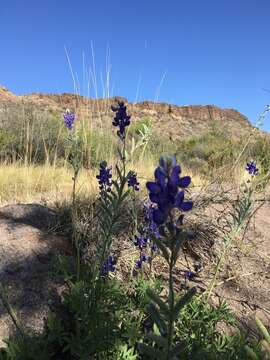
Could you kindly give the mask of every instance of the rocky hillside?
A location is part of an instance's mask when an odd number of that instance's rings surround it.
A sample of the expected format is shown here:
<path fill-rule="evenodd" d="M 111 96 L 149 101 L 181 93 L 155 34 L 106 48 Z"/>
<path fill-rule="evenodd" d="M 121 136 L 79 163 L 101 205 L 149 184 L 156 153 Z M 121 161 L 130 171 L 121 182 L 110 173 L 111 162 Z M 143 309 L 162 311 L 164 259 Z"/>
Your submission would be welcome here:
<path fill-rule="evenodd" d="M 163 136 L 167 136 L 172 140 L 179 139 L 185 136 L 200 135 L 214 126 L 217 128 L 229 133 L 233 136 L 243 135 L 250 132 L 253 127 L 246 117 L 234 109 L 222 109 L 212 105 L 195 105 L 179 106 L 163 103 L 156 103 L 148 101 L 137 103 L 128 103 L 126 99 L 118 97 L 97 100 L 73 94 L 46 94 L 36 93 L 19 96 L 14 95 L 4 87 L 0 87 L 0 114 L 6 111 L 11 111 L 15 107 L 19 110 L 28 105 L 41 112 L 46 112 L 58 114 L 63 112 L 67 108 L 75 111 L 79 119 L 88 119 L 97 124 L 102 123 L 109 124 L 112 117 L 112 113 L 109 106 L 117 100 L 121 99 L 125 101 L 132 116 L 132 120 L 135 121 L 146 117 L 151 119 L 157 133 Z"/>

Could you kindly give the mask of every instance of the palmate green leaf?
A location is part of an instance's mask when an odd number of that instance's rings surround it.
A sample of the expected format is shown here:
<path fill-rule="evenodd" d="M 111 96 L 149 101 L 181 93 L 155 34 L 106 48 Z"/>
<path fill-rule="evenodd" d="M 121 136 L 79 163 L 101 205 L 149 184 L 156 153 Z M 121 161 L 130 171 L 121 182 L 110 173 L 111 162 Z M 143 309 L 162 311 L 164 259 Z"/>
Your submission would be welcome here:
<path fill-rule="evenodd" d="M 145 337 L 150 340 L 156 343 L 158 346 L 163 348 L 166 349 L 168 345 L 168 340 L 165 338 L 159 335 L 154 334 L 153 332 L 148 332 L 150 333 L 147 333 Z"/>
<path fill-rule="evenodd" d="M 189 303 L 192 298 L 196 293 L 196 287 L 189 289 L 186 294 L 181 297 L 177 302 L 173 310 L 173 319 L 176 320 L 178 316 L 180 311 L 185 305 Z"/>
<path fill-rule="evenodd" d="M 155 303 L 159 306 L 161 313 L 168 319 L 169 319 L 170 313 L 168 305 L 151 289 L 149 287 L 146 291 L 147 296 Z"/>
<path fill-rule="evenodd" d="M 164 360 L 166 359 L 165 355 L 166 356 L 163 352 L 157 349 L 151 347 L 145 344 L 141 343 L 139 343 L 138 346 L 138 350 L 141 354 L 149 356 L 153 359 L 160 360 Z"/>
<path fill-rule="evenodd" d="M 155 237 L 155 242 L 158 247 L 161 251 L 163 256 L 168 263 L 169 263 L 170 259 L 170 256 L 168 251 L 166 247 L 162 242 L 160 239 L 156 238 Z"/>
<path fill-rule="evenodd" d="M 161 335 L 166 335 L 168 332 L 168 330 L 167 326 L 165 322 L 162 318 L 154 304 L 150 303 L 152 304 L 148 304 L 145 308 L 146 313 L 148 313 L 152 319 L 156 324 L 159 330 Z"/>

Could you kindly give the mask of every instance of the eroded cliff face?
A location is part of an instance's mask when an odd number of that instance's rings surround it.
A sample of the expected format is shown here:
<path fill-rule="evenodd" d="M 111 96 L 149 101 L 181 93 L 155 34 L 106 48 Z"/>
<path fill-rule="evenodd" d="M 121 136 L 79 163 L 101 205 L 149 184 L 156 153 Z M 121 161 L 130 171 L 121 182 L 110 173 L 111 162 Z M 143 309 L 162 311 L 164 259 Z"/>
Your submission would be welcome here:
<path fill-rule="evenodd" d="M 74 94 L 46 94 L 36 93 L 19 96 L 14 95 L 4 87 L 0 87 L 0 107 L 7 109 L 14 103 L 18 106 L 31 105 L 38 111 L 47 111 L 51 113 L 62 113 L 67 107 L 76 113 L 78 119 L 83 118 L 88 119 L 95 124 L 102 122 L 109 124 L 113 114 L 110 108 L 117 100 L 123 100 L 127 105 L 133 121 L 141 120 L 143 118 L 150 118 L 154 126 L 157 133 L 163 136 L 168 136 L 173 141 L 183 137 L 196 136 L 210 130 L 213 126 L 236 137 L 251 132 L 252 126 L 246 117 L 234 109 L 222 109 L 212 105 L 191 105 L 179 106 L 163 103 L 156 103 L 149 101 L 145 101 L 138 103 L 128 103 L 126 99 L 121 97 L 114 97 L 106 99 L 92 99 Z"/>

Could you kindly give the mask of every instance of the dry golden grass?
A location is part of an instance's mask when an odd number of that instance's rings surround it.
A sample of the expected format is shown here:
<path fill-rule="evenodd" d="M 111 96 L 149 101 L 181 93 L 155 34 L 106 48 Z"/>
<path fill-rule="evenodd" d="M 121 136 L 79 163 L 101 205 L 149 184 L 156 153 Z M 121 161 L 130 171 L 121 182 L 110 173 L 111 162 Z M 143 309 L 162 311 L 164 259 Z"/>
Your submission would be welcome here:
<path fill-rule="evenodd" d="M 72 190 L 72 169 L 66 166 L 58 167 L 47 165 L 38 166 L 30 165 L 31 166 L 20 165 L 15 163 L 10 165 L 0 165 L 0 203 L 3 204 L 7 203 L 24 202 L 42 199 L 52 199 L 70 197 Z M 134 169 L 138 174 L 138 178 L 141 185 L 142 195 L 146 194 L 145 185 L 146 181 L 153 179 L 154 170 L 156 166 L 151 159 L 135 163 L 131 163 L 127 166 L 127 170 Z M 96 178 L 98 171 L 96 168 L 89 170 L 82 170 L 79 175 L 78 179 L 77 190 L 79 193 L 92 194 L 98 192 L 98 186 Z M 198 187 L 202 186 L 205 182 L 198 174 L 192 175 L 188 169 L 183 169 L 183 174 L 187 174 L 191 175 L 194 186 Z"/>
<path fill-rule="evenodd" d="M 21 166 L 17 164 L 10 165 L 0 165 L 0 203 L 11 202 L 30 201 L 38 195 L 48 196 L 50 198 L 57 196 L 57 195 L 63 197 L 69 196 L 72 190 L 72 171 L 64 166 L 59 168 L 47 165 L 39 166 Z M 78 190 L 83 191 L 88 191 L 93 192 L 97 187 L 94 181 L 94 175 L 92 171 L 85 171 L 83 170 L 80 175 L 78 182 Z"/>

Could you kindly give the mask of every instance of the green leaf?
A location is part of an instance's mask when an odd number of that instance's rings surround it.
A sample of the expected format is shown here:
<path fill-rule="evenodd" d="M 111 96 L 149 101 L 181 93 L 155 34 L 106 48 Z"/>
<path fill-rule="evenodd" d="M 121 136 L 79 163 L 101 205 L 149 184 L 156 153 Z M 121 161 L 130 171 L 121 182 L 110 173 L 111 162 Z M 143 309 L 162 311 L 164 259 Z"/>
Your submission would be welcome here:
<path fill-rule="evenodd" d="M 269 359 L 270 353 L 270 345 L 266 340 L 262 340 L 261 343 L 261 345 L 263 352 L 267 353 Z"/>
<path fill-rule="evenodd" d="M 169 318 L 170 314 L 169 308 L 165 302 L 151 289 L 149 287 L 146 291 L 147 296 L 155 303 L 159 306 L 160 310 L 166 317 L 167 318 Z"/>
<path fill-rule="evenodd" d="M 255 317 L 255 320 L 258 327 L 266 341 L 270 344 L 270 335 L 268 331 L 259 318 Z"/>
<path fill-rule="evenodd" d="M 121 196 L 120 200 L 122 203 L 129 194 L 130 194 L 130 190 L 128 190 Z"/>
<path fill-rule="evenodd" d="M 100 203 L 100 206 L 105 213 L 110 217 L 112 217 L 112 213 L 111 211 L 109 207 L 108 209 L 108 206 L 103 203 Z"/>
<path fill-rule="evenodd" d="M 149 332 L 151 333 L 146 334 L 146 338 L 148 338 L 150 340 L 154 342 L 159 346 L 166 349 L 168 344 L 168 340 L 166 338 L 159 335 L 153 334 L 155 333 Z"/>
<path fill-rule="evenodd" d="M 196 287 L 189 289 L 186 294 L 181 297 L 177 302 L 174 308 L 174 310 L 173 319 L 176 320 L 180 311 L 184 306 L 190 302 L 191 298 L 195 295 L 196 291 Z"/>
<path fill-rule="evenodd" d="M 121 194 L 121 190 L 119 184 L 118 185 L 117 181 L 113 180 L 112 183 L 116 189 L 118 197 L 117 195 L 117 198 L 119 198 L 119 194 Z"/>
<path fill-rule="evenodd" d="M 123 178 L 123 177 L 120 169 L 116 163 L 115 169 L 116 168 L 117 175 L 120 180 L 121 183 Z M 122 154 L 119 150 L 118 148 L 118 153 L 122 159 Z"/>
<path fill-rule="evenodd" d="M 180 249 L 182 245 L 184 240 L 185 240 L 185 236 L 184 233 L 179 233 L 175 235 L 175 246 L 173 252 L 173 263 L 175 264 L 177 260 L 179 252 Z"/>
<path fill-rule="evenodd" d="M 138 351 L 142 354 L 149 356 L 154 359 L 161 360 L 165 360 L 165 354 L 159 350 L 151 347 L 142 343 L 139 343 L 138 346 Z"/>
<path fill-rule="evenodd" d="M 150 304 L 145 307 L 145 311 L 149 314 L 152 319 L 156 324 L 162 336 L 168 333 L 168 331 L 167 326 L 165 322 L 162 318 L 154 304 Z"/>
<path fill-rule="evenodd" d="M 156 238 L 155 241 L 156 244 L 161 251 L 166 261 L 169 263 L 170 259 L 170 256 L 168 251 L 166 247 L 162 242 L 161 240 Z"/>
<path fill-rule="evenodd" d="M 248 357 L 249 358 L 253 360 L 259 360 L 258 356 L 255 354 L 255 353 L 249 346 L 245 345 L 245 349 Z"/>

